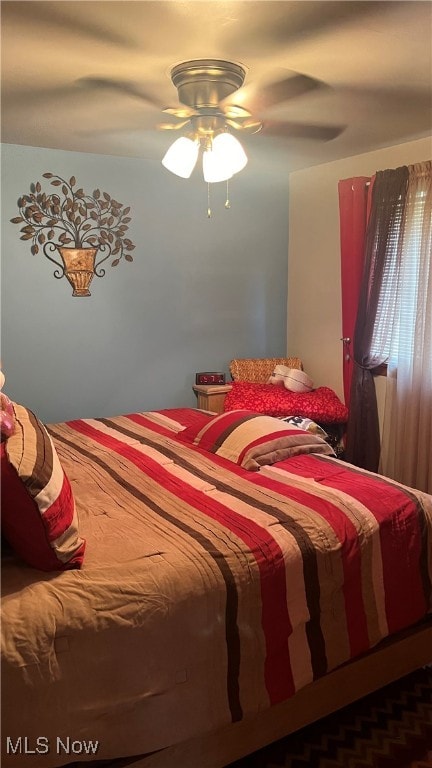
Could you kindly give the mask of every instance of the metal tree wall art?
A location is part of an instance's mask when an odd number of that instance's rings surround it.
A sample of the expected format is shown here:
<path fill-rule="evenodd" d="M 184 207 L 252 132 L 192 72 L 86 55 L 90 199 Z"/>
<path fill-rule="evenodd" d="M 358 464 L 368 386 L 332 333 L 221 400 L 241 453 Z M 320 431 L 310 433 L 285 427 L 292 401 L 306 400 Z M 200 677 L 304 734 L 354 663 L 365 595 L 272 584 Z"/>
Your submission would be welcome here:
<path fill-rule="evenodd" d="M 76 180 L 73 175 L 68 181 L 48 171 L 42 177 L 50 180 L 50 184 L 59 189 L 49 194 L 43 192 L 40 181 L 30 184 L 30 192 L 18 198 L 19 216 L 10 219 L 13 224 L 22 224 L 20 239 L 31 241 L 31 253 L 37 255 L 42 247 L 44 255 L 58 267 L 54 272 L 54 276 L 59 279 L 65 276 L 73 287 L 73 296 L 90 296 L 89 286 L 94 275 L 102 278 L 106 271 L 98 267 L 112 255 L 111 266 L 116 267 L 122 258 L 131 263 L 133 258 L 130 252 L 136 247 L 126 235 L 131 219 L 129 215 L 130 207 L 124 207 L 107 193 L 96 189 L 90 196 L 81 188 L 76 189 Z M 53 257 L 59 251 L 62 264 Z"/>

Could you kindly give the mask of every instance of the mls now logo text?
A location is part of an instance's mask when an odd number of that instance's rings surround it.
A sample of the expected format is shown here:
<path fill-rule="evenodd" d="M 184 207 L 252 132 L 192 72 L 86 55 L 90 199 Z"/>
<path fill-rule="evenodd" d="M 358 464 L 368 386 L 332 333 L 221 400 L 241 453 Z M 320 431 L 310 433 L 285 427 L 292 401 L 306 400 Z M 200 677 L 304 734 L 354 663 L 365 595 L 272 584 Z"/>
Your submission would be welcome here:
<path fill-rule="evenodd" d="M 97 753 L 99 746 L 99 742 L 90 740 L 74 740 L 70 737 L 57 737 L 54 741 L 45 736 L 41 736 L 31 739 L 26 736 L 21 736 L 14 738 L 6 736 L 6 753 L 10 755 L 21 755 L 46 754 L 53 751 L 57 754 L 75 755 L 82 754 L 93 755 Z"/>

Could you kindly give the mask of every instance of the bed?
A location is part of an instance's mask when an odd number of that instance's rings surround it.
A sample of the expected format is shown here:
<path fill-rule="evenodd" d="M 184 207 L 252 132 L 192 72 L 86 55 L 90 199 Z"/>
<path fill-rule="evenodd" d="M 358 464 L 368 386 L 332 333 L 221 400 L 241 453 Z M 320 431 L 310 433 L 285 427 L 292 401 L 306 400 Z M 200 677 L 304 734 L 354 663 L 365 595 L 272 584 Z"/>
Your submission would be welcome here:
<path fill-rule="evenodd" d="M 432 578 L 432 497 L 340 461 L 324 439 L 274 418 L 242 410 L 216 415 L 193 409 L 172 409 L 43 426 L 30 410 L 14 403 L 15 433 L 2 442 L 3 533 L 10 545 L 2 557 L 2 764 L 6 768 L 54 768 L 74 762 L 131 758 L 119 765 L 154 768 L 219 768 L 432 660 L 431 586 Z M 25 531 L 16 530 L 17 506 L 29 515 Z M 35 543 L 39 536 L 47 538 L 49 553 Z M 27 502 L 19 496 L 24 485 Z"/>

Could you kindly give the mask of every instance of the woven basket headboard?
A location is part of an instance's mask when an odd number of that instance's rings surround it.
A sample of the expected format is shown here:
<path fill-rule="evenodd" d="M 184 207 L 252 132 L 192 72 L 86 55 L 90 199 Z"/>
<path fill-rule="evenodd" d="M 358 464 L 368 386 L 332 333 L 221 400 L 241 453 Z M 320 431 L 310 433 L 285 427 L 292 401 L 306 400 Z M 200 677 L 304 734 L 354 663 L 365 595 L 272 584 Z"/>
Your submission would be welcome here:
<path fill-rule="evenodd" d="M 288 358 L 245 359 L 232 359 L 229 366 L 232 379 L 235 381 L 246 381 L 258 383 L 262 383 L 267 382 L 273 371 L 276 365 L 284 365 L 290 368 L 303 369 L 302 362 L 298 357 L 290 357 Z"/>

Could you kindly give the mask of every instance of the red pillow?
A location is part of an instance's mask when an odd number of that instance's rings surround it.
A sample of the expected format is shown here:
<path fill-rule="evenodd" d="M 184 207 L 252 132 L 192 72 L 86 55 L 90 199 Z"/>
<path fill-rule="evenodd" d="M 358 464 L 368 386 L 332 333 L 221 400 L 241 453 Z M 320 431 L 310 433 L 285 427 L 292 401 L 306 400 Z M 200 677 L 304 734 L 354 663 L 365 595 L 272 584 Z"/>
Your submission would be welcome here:
<path fill-rule="evenodd" d="M 15 432 L 1 446 L 1 524 L 2 534 L 18 555 L 27 563 L 35 568 L 46 571 L 62 570 L 80 567 L 84 558 L 85 542 L 78 534 L 77 518 L 72 490 L 68 479 L 62 467 L 54 445 L 45 427 L 32 412 L 20 405 L 13 403 L 15 419 Z"/>
<path fill-rule="evenodd" d="M 258 383 L 236 381 L 231 382 L 232 390 L 226 394 L 223 410 L 228 411 L 240 409 L 247 409 L 255 412 L 277 417 L 300 416 L 324 423 L 346 423 L 348 415 L 348 410 L 332 389 L 325 387 L 320 387 L 310 392 L 304 393 L 297 393 L 291 392 L 284 388 L 265 383 Z"/>

